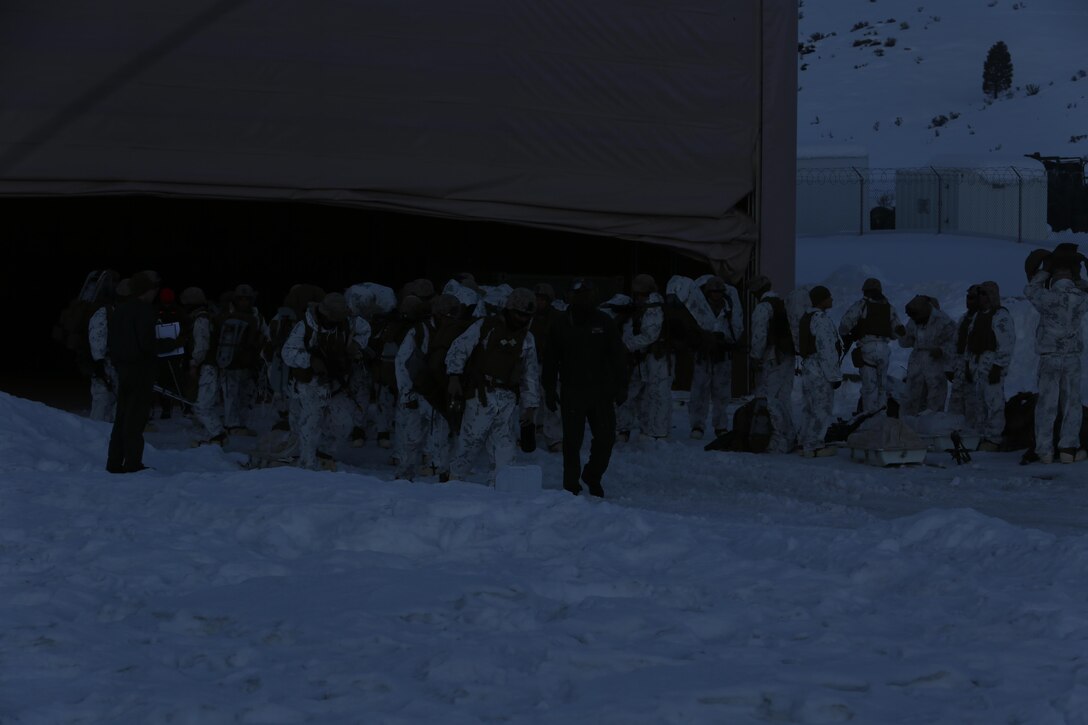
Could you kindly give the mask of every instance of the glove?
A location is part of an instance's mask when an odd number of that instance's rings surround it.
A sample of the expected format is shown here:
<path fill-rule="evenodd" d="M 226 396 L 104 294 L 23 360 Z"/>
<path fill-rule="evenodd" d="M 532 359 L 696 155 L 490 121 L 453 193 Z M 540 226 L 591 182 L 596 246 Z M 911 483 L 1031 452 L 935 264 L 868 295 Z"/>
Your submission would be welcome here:
<path fill-rule="evenodd" d="M 623 389 L 616 394 L 614 400 L 616 406 L 621 406 L 628 400 L 628 395 L 626 389 Z"/>
<path fill-rule="evenodd" d="M 894 330 L 895 336 L 902 337 L 906 335 L 906 328 L 901 324 L 895 326 Z"/>
<path fill-rule="evenodd" d="M 464 398 L 463 389 L 461 383 L 460 375 L 451 375 L 449 381 L 447 391 L 450 398 L 456 400 L 460 400 Z"/>
<path fill-rule="evenodd" d="M 955 374 L 953 371 L 949 371 L 944 374 L 949 382 L 953 382 L 955 378 Z"/>
<path fill-rule="evenodd" d="M 410 410 L 415 410 L 419 408 L 419 402 L 417 397 L 414 394 L 410 393 L 405 396 L 404 407 Z"/>
<path fill-rule="evenodd" d="M 311 368 L 314 374 L 318 376 L 322 376 L 327 375 L 328 371 L 327 363 L 323 357 L 311 355 Z"/>
<path fill-rule="evenodd" d="M 988 376 L 988 384 L 995 385 L 1001 382 L 1002 368 L 997 365 L 993 365 L 990 370 Z"/>
<path fill-rule="evenodd" d="M 939 348 L 930 351 L 931 358 L 934 360 L 942 360 L 944 356 L 943 351 Z"/>
<path fill-rule="evenodd" d="M 831 383 L 832 390 L 836 390 L 840 388 L 842 384 L 842 380 L 838 380 Z"/>
<path fill-rule="evenodd" d="M 358 362 L 364 359 L 365 355 L 364 350 L 357 342 L 353 341 L 348 347 L 347 352 L 352 361 Z"/>
<path fill-rule="evenodd" d="M 558 408 L 559 399 L 555 390 L 546 390 L 544 396 L 545 407 L 552 412 L 556 412 Z"/>
<path fill-rule="evenodd" d="M 533 424 L 535 420 L 536 408 L 526 408 L 521 411 L 520 418 L 520 423 L 523 425 L 528 425 Z"/>
<path fill-rule="evenodd" d="M 94 360 L 92 363 L 92 377 L 102 380 L 107 380 L 108 378 L 105 365 L 105 360 Z"/>

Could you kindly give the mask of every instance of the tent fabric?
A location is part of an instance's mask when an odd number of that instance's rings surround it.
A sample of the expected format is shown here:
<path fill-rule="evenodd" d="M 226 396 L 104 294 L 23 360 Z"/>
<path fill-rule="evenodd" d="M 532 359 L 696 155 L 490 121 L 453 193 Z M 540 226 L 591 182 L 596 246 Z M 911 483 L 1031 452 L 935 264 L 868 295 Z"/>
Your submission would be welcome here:
<path fill-rule="evenodd" d="M 452 4 L 418 0 L 301 3 L 296 0 L 100 0 L 39 0 L 3 4 L 0 25 L 0 195 L 147 193 L 225 198 L 302 200 L 535 225 L 667 244 L 742 269 L 756 237 L 756 221 L 737 210 L 757 185 L 763 100 L 760 69 L 767 54 L 762 3 L 713 0 L 469 0 Z M 777 38 L 782 48 L 792 48 L 795 38 Z"/>

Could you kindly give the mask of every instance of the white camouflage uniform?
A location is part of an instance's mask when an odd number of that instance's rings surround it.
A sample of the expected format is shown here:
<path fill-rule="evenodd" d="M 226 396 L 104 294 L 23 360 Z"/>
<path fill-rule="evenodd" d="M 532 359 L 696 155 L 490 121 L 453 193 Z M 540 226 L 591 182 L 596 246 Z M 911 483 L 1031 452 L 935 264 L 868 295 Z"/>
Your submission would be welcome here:
<path fill-rule="evenodd" d="M 636 361 L 630 373 L 627 401 L 617 409 L 617 428 L 623 432 L 638 428 L 642 434 L 658 438 L 667 436 L 670 428 L 672 373 L 672 356 L 666 351 L 659 355 L 650 349 L 662 337 L 664 324 L 663 298 L 656 292 L 649 295 L 642 316 L 640 330 L 636 334 L 633 320 L 627 320 L 622 330 L 622 340 L 630 354 L 629 359 Z"/>
<path fill-rule="evenodd" d="M 271 360 L 266 360 L 267 368 L 267 378 L 272 397 L 272 405 L 279 414 L 289 414 L 293 404 L 293 393 L 288 369 L 283 361 L 279 350 L 272 350 Z M 294 325 L 297 321 L 297 317 L 293 309 L 288 307 L 280 307 L 269 323 L 269 330 L 278 323 Z"/>
<path fill-rule="evenodd" d="M 905 335 L 899 339 L 899 346 L 912 349 L 909 357 L 906 376 L 907 398 L 903 403 L 903 414 L 913 415 L 926 410 L 934 412 L 944 412 L 948 390 L 948 381 L 946 375 L 954 367 L 956 327 L 954 322 L 940 309 L 933 307 L 928 320 L 924 325 L 918 325 L 912 318 L 907 321 Z"/>
<path fill-rule="evenodd" d="M 222 389 L 224 425 L 230 430 L 245 427 L 247 417 L 254 404 L 257 390 L 257 382 L 254 369 L 235 369 L 226 368 L 219 370 Z M 253 307 L 252 314 L 258 330 L 259 340 L 258 349 L 268 337 L 268 328 L 257 309 Z"/>
<path fill-rule="evenodd" d="M 369 363 L 365 358 L 351 361 L 351 369 L 348 380 L 349 384 L 348 394 L 353 404 L 352 416 L 353 428 L 366 429 L 373 385 L 373 378 Z M 357 335 L 363 337 L 366 341 L 362 346 L 364 350 L 368 349 L 372 331 L 369 321 L 361 315 L 353 315 L 351 324 Z"/>
<path fill-rule="evenodd" d="M 203 313 L 193 317 L 193 349 L 189 364 L 191 373 L 198 376 L 198 388 L 193 407 L 194 416 L 205 430 L 209 438 L 213 438 L 224 432 L 224 426 L 217 407 L 220 393 L 220 370 L 213 360 L 206 360 L 211 340 L 211 323 L 207 314 Z"/>
<path fill-rule="evenodd" d="M 299 463 L 302 468 L 319 469 L 317 453 L 320 444 L 331 455 L 348 436 L 351 430 L 353 404 L 349 397 L 350 392 L 341 388 L 341 383 L 315 375 L 310 382 L 293 381 L 298 405 L 298 419 L 291 421 L 291 428 L 299 437 Z M 304 321 L 297 323 L 290 333 L 281 353 L 287 367 L 303 370 L 311 369 L 311 348 L 317 345 L 319 327 L 312 309 L 307 311 Z M 348 317 L 349 327 L 347 344 L 355 343 L 362 347 L 368 342 L 369 326 L 364 326 L 361 317 Z"/>
<path fill-rule="evenodd" d="M 437 414 L 429 402 L 415 391 L 408 367 L 409 360 L 415 354 L 427 355 L 432 330 L 430 324 L 422 324 L 409 330 L 398 349 L 394 364 L 398 393 L 394 437 L 394 455 L 397 461 L 395 475 L 398 479 L 413 480 L 420 465 L 424 448 L 430 453 L 436 469 L 448 471 L 448 426 L 442 416 Z M 444 454 L 443 460 L 434 460 L 436 451 L 441 458 Z M 434 440 L 440 434 L 443 440 Z"/>
<path fill-rule="evenodd" d="M 1081 376 L 1083 343 L 1082 324 L 1088 309 L 1088 296 L 1069 279 L 1054 280 L 1047 288 L 1050 272 L 1042 271 L 1035 275 L 1025 289 L 1025 295 L 1041 315 L 1036 332 L 1036 350 L 1040 356 L 1038 375 L 1039 395 L 1035 410 L 1035 452 L 1041 457 L 1054 455 L 1053 434 L 1055 424 L 1060 412 L 1061 426 L 1058 443 L 1058 449 L 1080 449 L 1080 431 L 1082 420 Z"/>
<path fill-rule="evenodd" d="M 1001 443 L 1005 423 L 1005 405 L 1004 382 L 1011 360 L 1016 338 L 1014 322 L 1007 310 L 999 307 L 1000 302 L 996 286 L 991 285 L 995 299 L 994 304 L 996 308 L 992 318 L 992 330 L 996 341 L 995 350 L 988 350 L 976 355 L 968 351 L 968 373 L 970 384 L 965 400 L 965 412 L 969 424 L 982 435 L 983 439 L 995 443 Z M 973 318 L 968 334 L 968 338 L 980 323 L 984 324 L 988 317 L 981 309 Z M 1001 368 L 998 383 L 989 383 L 989 375 L 993 366 Z"/>
<path fill-rule="evenodd" d="M 493 486 L 498 470 L 512 462 L 515 457 L 515 430 L 518 425 L 519 409 L 517 395 L 511 390 L 498 388 L 486 392 L 486 405 L 480 403 L 478 394 L 466 399 L 460 434 L 450 466 L 451 479 L 464 480 L 471 471 L 473 461 L 480 448 L 486 445 L 489 458 L 489 481 Z M 534 409 L 540 406 L 540 375 L 534 338 L 527 330 L 521 352 L 520 409 Z M 476 321 L 452 343 L 446 357 L 446 368 L 449 375 L 462 375 L 469 358 L 477 344 L 486 344 L 488 339 L 480 340 L 484 319 Z"/>
<path fill-rule="evenodd" d="M 116 396 L 117 376 L 108 355 L 108 329 L 109 307 L 103 306 L 94 312 L 88 323 L 88 334 L 91 358 L 95 363 L 102 363 L 105 378 L 92 374 L 90 382 L 91 407 L 90 416 L 91 420 L 112 422 L 116 412 Z"/>
<path fill-rule="evenodd" d="M 697 356 L 694 362 L 689 401 L 689 422 L 692 429 L 704 429 L 708 411 L 711 415 L 712 429 L 719 434 L 729 428 L 728 406 L 732 390 L 732 359 L 727 352 L 723 361 L 714 361 L 704 356 Z M 715 319 L 713 333 L 724 335 L 725 341 L 730 347 L 742 340 L 744 332 L 744 314 L 739 295 L 735 287 L 727 284 L 725 288 L 726 303 Z"/>
<path fill-rule="evenodd" d="M 766 399 L 773 430 L 767 451 L 774 453 L 786 453 L 792 451 L 796 435 L 792 414 L 792 394 L 795 376 L 795 355 L 781 355 L 774 344 L 768 344 L 774 315 L 773 309 L 769 299 L 779 299 L 778 294 L 768 291 L 761 297 L 752 312 L 750 357 L 760 363 L 755 395 Z"/>
<path fill-rule="evenodd" d="M 896 337 L 894 331 L 902 325 L 895 308 L 889 302 L 891 337 L 865 335 L 854 343 L 860 351 L 863 363 L 859 370 L 861 381 L 861 407 L 863 412 L 872 412 L 886 405 L 888 396 L 887 377 L 890 359 L 890 341 Z M 863 298 L 854 303 L 846 312 L 840 321 L 839 330 L 840 337 L 848 335 L 865 316 L 868 300 Z"/>
<path fill-rule="evenodd" d="M 833 420 L 834 384 L 842 380 L 840 355 L 841 341 L 832 321 L 825 311 L 811 308 L 810 328 L 815 342 L 816 352 L 803 361 L 802 387 L 803 395 L 803 414 L 801 436 L 801 445 L 805 451 L 814 451 L 824 447 L 827 430 Z"/>

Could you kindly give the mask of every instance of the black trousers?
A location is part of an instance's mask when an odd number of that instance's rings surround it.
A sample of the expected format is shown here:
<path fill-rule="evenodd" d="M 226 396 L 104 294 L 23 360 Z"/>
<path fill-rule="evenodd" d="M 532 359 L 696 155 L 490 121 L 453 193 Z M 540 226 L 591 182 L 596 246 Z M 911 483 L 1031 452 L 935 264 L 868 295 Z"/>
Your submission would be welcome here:
<path fill-rule="evenodd" d="M 117 410 L 108 448 L 107 469 L 116 472 L 136 471 L 143 467 L 144 431 L 150 416 L 156 372 L 155 363 L 144 365 L 127 365 L 118 367 Z"/>
<path fill-rule="evenodd" d="M 573 491 L 580 490 L 580 477 L 593 489 L 598 489 L 608 465 L 615 440 L 616 415 L 613 400 L 596 396 L 591 399 L 564 395 L 561 407 L 561 416 L 563 431 L 563 474 L 564 488 Z M 581 451 L 587 421 L 591 432 L 590 457 L 584 468 L 581 464 Z"/>

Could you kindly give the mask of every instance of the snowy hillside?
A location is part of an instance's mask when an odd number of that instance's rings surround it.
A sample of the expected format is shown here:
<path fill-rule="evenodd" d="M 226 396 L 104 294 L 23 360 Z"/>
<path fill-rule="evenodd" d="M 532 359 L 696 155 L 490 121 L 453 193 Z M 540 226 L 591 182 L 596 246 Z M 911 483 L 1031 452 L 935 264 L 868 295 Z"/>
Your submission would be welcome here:
<path fill-rule="evenodd" d="M 871 167 L 925 166 L 934 154 L 999 152 L 1007 156 L 1039 152 L 1045 155 L 1088 156 L 1088 1 L 1076 0 L 800 0 L 799 42 L 806 47 L 799 59 L 798 144 L 856 144 L 869 149 Z M 1014 68 L 1012 97 L 990 101 L 982 92 L 982 68 L 988 49 L 999 39 L 1008 44 Z M 1029 84 L 1039 87 L 1033 96 Z"/>

